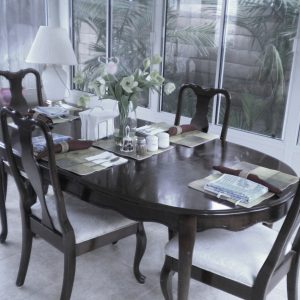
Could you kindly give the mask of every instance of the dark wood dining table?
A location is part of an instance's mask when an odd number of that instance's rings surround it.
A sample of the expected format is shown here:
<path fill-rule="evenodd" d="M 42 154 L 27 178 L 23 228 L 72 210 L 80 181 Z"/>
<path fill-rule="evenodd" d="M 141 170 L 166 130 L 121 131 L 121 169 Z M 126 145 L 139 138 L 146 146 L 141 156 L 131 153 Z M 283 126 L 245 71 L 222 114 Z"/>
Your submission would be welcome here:
<path fill-rule="evenodd" d="M 75 195 L 84 200 L 99 206 L 113 209 L 131 219 L 146 222 L 157 222 L 165 225 L 172 233 L 177 232 L 179 237 L 178 297 L 181 300 L 188 299 L 189 286 L 191 269 L 192 255 L 196 232 L 204 229 L 217 227 L 235 231 L 240 230 L 260 222 L 274 222 L 285 216 L 290 203 L 274 197 L 264 201 L 260 204 L 251 208 L 246 208 L 235 206 L 229 202 L 203 193 L 188 187 L 190 182 L 207 176 L 212 173 L 212 166 L 217 165 L 231 165 L 243 161 L 295 175 L 294 171 L 281 161 L 255 150 L 229 142 L 222 142 L 217 139 L 193 148 L 176 145 L 172 149 L 141 161 L 129 159 L 128 163 L 110 168 L 85 176 L 80 176 L 63 169 L 58 170 L 62 189 Z M 45 182 L 50 182 L 46 162 L 40 162 L 44 174 Z"/>

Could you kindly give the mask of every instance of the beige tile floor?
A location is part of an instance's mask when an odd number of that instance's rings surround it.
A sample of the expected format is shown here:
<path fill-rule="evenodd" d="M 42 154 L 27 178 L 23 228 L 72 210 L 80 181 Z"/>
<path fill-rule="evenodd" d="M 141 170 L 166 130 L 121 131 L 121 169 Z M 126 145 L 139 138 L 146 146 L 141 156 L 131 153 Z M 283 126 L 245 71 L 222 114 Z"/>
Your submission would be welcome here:
<path fill-rule="evenodd" d="M 132 273 L 132 267 L 135 244 L 135 238 L 131 237 L 121 240 L 115 245 L 110 245 L 81 256 L 77 260 L 77 266 L 72 296 L 72 300 L 119 300 L 123 299 L 128 300 L 140 299 L 147 300 L 163 299 L 159 284 L 159 273 L 164 260 L 163 247 L 167 240 L 167 231 L 164 226 L 152 223 L 145 223 L 148 240 L 147 249 L 141 264 L 141 270 L 147 277 L 145 285 L 137 283 Z M 18 192 L 11 179 L 9 185 L 7 205 L 9 229 L 9 235 L 6 243 L 0 246 L 0 300 L 42 300 L 59 299 L 62 280 L 63 262 L 63 255 L 57 250 L 38 238 L 34 240 L 31 259 L 27 276 L 24 286 L 20 288 L 14 286 L 19 262 L 21 243 L 21 230 L 18 203 Z M 237 298 L 192 280 L 190 290 L 190 299 L 215 300 L 232 300 Z M 284 279 L 272 292 L 267 299 L 271 300 L 282 300 L 287 299 Z M 176 286 L 176 277 L 174 277 L 174 286 Z"/>

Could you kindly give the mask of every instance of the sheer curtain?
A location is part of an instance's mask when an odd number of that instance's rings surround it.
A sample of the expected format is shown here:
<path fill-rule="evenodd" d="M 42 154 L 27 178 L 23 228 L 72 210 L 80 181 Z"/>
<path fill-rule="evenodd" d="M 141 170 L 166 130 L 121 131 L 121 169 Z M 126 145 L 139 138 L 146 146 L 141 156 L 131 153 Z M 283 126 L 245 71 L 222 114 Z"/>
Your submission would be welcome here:
<path fill-rule="evenodd" d="M 33 67 L 39 69 L 38 65 L 34 66 L 25 62 L 26 57 L 40 25 L 46 25 L 46 0 L 0 0 L 0 37 L 1 41 L 0 48 L 0 70 L 17 71 L 24 68 Z M 31 77 L 25 81 L 26 88 L 32 88 L 35 84 Z M 8 86 L 8 83 L 4 80 L 0 78 L 0 89 Z"/>

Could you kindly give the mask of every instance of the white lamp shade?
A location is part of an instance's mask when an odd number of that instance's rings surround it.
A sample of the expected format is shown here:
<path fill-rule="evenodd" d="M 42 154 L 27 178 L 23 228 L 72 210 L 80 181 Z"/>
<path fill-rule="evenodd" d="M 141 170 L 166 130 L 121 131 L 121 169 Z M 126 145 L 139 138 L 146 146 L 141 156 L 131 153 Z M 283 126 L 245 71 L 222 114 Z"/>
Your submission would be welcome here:
<path fill-rule="evenodd" d="M 34 41 L 32 45 L 26 60 L 27 63 L 49 64 L 68 65 L 77 65 L 77 60 L 66 30 L 58 27 L 40 26 Z"/>

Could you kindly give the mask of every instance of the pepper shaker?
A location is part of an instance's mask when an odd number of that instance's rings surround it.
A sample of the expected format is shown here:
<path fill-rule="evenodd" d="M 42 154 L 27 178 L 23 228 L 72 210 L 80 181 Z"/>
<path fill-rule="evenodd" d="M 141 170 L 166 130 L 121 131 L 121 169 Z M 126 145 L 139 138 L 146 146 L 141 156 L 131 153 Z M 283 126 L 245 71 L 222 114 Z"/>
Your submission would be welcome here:
<path fill-rule="evenodd" d="M 147 154 L 147 148 L 146 139 L 143 137 L 138 137 L 136 147 L 136 154 L 140 156 L 143 156 Z"/>

